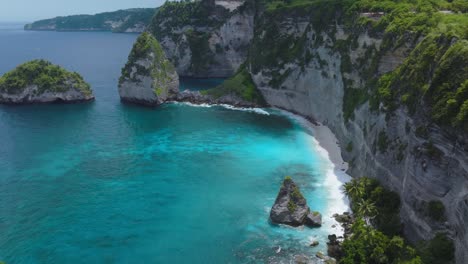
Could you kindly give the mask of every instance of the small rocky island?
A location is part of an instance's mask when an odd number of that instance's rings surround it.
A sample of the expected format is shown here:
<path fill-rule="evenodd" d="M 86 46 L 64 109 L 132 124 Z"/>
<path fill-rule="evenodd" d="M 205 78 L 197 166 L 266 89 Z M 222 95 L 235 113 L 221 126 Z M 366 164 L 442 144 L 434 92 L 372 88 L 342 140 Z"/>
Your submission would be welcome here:
<path fill-rule="evenodd" d="M 75 72 L 70 72 L 45 60 L 34 60 L 18 66 L 18 67 L 0 77 L 0 103 L 5 104 L 22 104 L 45 103 L 71 103 L 89 101 L 94 99 L 90 85 L 83 80 L 82 76 Z"/>
<path fill-rule="evenodd" d="M 270 218 L 273 223 L 289 225 L 295 227 L 303 225 L 311 227 L 320 227 L 322 223 L 322 215 L 318 212 L 311 212 L 306 200 L 291 177 L 287 176 L 284 180 L 278 195 L 270 213 Z"/>
<path fill-rule="evenodd" d="M 174 66 L 166 57 L 164 52 L 160 44 L 151 34 L 145 32 L 139 36 L 130 53 L 127 64 L 122 70 L 122 75 L 119 81 L 119 94 L 122 101 L 146 105 L 151 106 L 155 106 L 165 102 L 169 97 L 178 93 L 179 87 L 179 78 Z"/>

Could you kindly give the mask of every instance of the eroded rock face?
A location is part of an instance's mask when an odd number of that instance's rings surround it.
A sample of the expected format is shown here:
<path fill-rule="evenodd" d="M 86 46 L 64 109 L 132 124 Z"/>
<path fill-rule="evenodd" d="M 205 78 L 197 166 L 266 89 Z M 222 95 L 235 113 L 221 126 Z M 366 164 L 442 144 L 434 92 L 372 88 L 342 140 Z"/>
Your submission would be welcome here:
<path fill-rule="evenodd" d="M 122 75 L 119 81 L 119 94 L 122 101 L 152 106 L 158 105 L 164 102 L 170 97 L 178 93 L 179 85 L 179 79 L 174 67 L 167 59 L 161 47 L 155 38 L 150 33 L 143 33 L 137 40 L 129 56 L 129 60 L 122 72 Z"/>
<path fill-rule="evenodd" d="M 94 100 L 94 96 L 91 94 L 85 94 L 78 89 L 74 88 L 73 84 L 71 82 L 67 91 L 61 92 L 56 92 L 50 91 L 39 93 L 39 89 L 37 85 L 31 85 L 26 87 L 21 93 L 17 94 L 0 93 L 0 103 L 7 104 L 28 104 L 51 103 L 74 103 L 90 101 Z"/>
<path fill-rule="evenodd" d="M 255 11 L 253 1 L 238 0 L 222 1 L 201 0 L 201 1 L 170 3 L 163 5 L 155 15 L 149 29 L 160 42 L 168 57 L 174 64 L 180 76 L 205 77 L 231 77 L 247 57 L 248 47 L 253 36 Z M 188 14 L 189 19 L 185 20 L 179 17 L 175 19 L 181 13 Z"/>
<path fill-rule="evenodd" d="M 321 215 L 317 213 L 311 213 L 306 200 L 295 183 L 290 177 L 286 177 L 282 185 L 278 195 L 270 213 L 270 218 L 273 223 L 290 225 L 291 226 L 300 226 L 306 223 L 311 224 L 311 226 L 321 226 Z"/>

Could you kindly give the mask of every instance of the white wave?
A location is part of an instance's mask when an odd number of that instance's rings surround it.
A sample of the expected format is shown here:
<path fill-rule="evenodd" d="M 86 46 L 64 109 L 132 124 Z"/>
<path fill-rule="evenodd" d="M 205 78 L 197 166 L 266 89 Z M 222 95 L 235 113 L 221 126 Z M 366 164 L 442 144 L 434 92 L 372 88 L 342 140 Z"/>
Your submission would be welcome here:
<path fill-rule="evenodd" d="M 174 102 L 172 103 L 178 104 L 189 105 L 187 106 L 196 107 L 209 108 L 219 106 L 217 107 L 222 107 L 226 109 L 232 110 L 239 111 L 251 112 L 264 115 L 270 115 L 270 113 L 261 108 L 257 108 L 239 107 L 235 107 L 231 105 L 225 104 L 209 104 L 205 103 L 201 104 L 196 104 L 188 102 Z"/>
<path fill-rule="evenodd" d="M 180 104 L 189 106 L 194 107 L 210 108 L 216 105 L 207 104 L 207 103 L 200 104 L 196 104 L 189 102 L 179 102 L 175 101 L 170 103 L 176 104 Z"/>
<path fill-rule="evenodd" d="M 223 104 L 221 104 L 217 105 L 223 107 L 227 109 L 240 111 L 253 112 L 259 114 L 266 115 L 270 115 L 270 113 L 261 108 L 253 108 L 239 107 L 235 107 L 231 105 Z"/>

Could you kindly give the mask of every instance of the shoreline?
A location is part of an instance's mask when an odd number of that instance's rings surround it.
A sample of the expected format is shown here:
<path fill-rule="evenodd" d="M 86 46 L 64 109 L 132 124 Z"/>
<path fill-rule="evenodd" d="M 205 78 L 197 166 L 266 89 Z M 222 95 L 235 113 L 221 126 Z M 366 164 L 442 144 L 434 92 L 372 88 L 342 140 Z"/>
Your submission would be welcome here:
<path fill-rule="evenodd" d="M 329 201 L 330 204 L 325 212 L 322 212 L 325 221 L 322 227 L 327 229 L 330 234 L 335 234 L 339 237 L 344 235 L 344 229 L 340 223 L 335 220 L 334 215 L 346 212 L 351 212 L 349 200 L 343 192 L 343 185 L 353 178 L 346 173 L 349 167 L 347 163 L 342 159 L 340 145 L 336 137 L 332 131 L 326 126 L 315 121 L 312 122 L 300 115 L 282 109 L 272 108 L 279 111 L 286 116 L 295 120 L 304 128 L 311 137 L 311 149 L 330 162 L 323 165 L 326 172 L 322 186 L 327 189 L 330 194 Z"/>
<path fill-rule="evenodd" d="M 299 122 L 305 129 L 309 131 L 312 136 L 317 140 L 319 146 L 324 149 L 327 153 L 327 158 L 333 163 L 335 167 L 334 169 L 346 173 L 349 167 L 347 162 L 344 161 L 341 155 L 341 149 L 337 139 L 333 132 L 326 126 L 316 121 L 312 122 L 306 118 L 302 116 L 283 109 L 277 108 L 271 108 L 277 110 Z"/>

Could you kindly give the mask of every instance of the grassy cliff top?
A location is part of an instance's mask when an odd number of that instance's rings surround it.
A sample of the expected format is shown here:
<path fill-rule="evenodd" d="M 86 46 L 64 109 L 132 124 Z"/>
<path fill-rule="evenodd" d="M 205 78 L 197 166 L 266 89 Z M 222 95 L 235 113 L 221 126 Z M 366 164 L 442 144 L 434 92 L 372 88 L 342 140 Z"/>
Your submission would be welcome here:
<path fill-rule="evenodd" d="M 77 72 L 70 72 L 45 60 L 34 60 L 20 65 L 13 70 L 0 77 L 0 92 L 15 94 L 21 93 L 27 86 L 33 85 L 37 85 L 40 93 L 48 91 L 59 92 L 64 92 L 71 88 L 71 84 L 86 95 L 91 95 L 92 92 L 90 87 Z"/>

